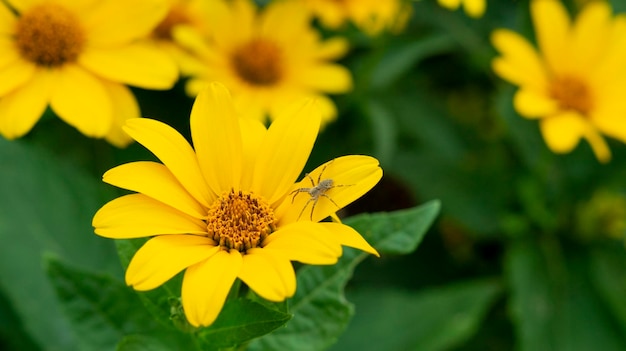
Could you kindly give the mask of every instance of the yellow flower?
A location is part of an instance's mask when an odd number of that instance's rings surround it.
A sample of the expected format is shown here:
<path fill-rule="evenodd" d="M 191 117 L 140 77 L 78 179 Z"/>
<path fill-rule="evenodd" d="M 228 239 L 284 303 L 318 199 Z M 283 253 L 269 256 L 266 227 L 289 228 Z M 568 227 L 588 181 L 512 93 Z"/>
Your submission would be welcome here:
<path fill-rule="evenodd" d="M 482 17 L 486 9 L 486 0 L 438 0 L 438 3 L 442 6 L 447 8 L 451 10 L 455 10 L 459 8 L 461 4 L 463 4 L 465 12 L 468 16 L 475 18 Z"/>
<path fill-rule="evenodd" d="M 493 59 L 493 69 L 498 75 L 520 87 L 514 98 L 515 109 L 524 117 L 539 120 L 540 130 L 549 148 L 558 153 L 571 152 L 583 137 L 589 142 L 597 158 L 602 162 L 610 160 L 610 150 L 601 133 L 626 141 L 626 64 L 626 18 L 622 15 L 612 18 L 611 9 L 605 1 L 593 1 L 583 8 L 574 23 L 570 23 L 570 18 L 561 2 L 550 0 L 533 0 L 531 4 L 531 12 L 540 53 L 536 51 L 530 43 L 517 33 L 504 29 L 496 30 L 492 36 L 492 42 L 503 56 Z"/>
<path fill-rule="evenodd" d="M 182 27 L 186 30 L 196 31 L 199 36 L 210 37 L 211 29 L 210 23 L 211 14 L 215 11 L 214 6 L 219 6 L 219 2 L 203 0 L 168 0 L 169 5 L 167 14 L 152 31 L 151 37 L 161 49 L 169 53 L 183 70 L 191 64 L 193 60 L 193 56 L 174 39 L 174 33 Z"/>
<path fill-rule="evenodd" d="M 104 206 L 94 215 L 93 224 L 98 235 L 117 239 L 151 237 L 135 254 L 126 272 L 126 282 L 138 290 L 148 290 L 159 286 L 183 270 L 182 303 L 189 322 L 195 326 L 208 326 L 215 320 L 223 305 L 233 282 L 239 278 L 261 297 L 271 301 L 281 301 L 294 295 L 297 280 L 290 260 L 308 264 L 334 264 L 342 253 L 341 245 L 351 246 L 376 255 L 376 251 L 352 228 L 337 222 L 319 222 L 361 196 L 374 186 L 383 175 L 377 160 L 367 156 L 345 156 L 326 163 L 299 182 L 295 183 L 310 154 L 319 129 L 320 119 L 318 111 L 312 103 L 292 108 L 288 115 L 277 118 L 267 131 L 259 120 L 238 118 L 228 91 L 221 84 L 213 83 L 200 93 L 193 107 L 190 120 L 193 149 L 182 136 L 169 126 L 151 119 L 130 119 L 124 129 L 137 141 L 154 153 L 164 163 L 136 162 L 122 165 L 108 171 L 103 177 L 104 182 L 139 193 L 116 198 Z"/>
<path fill-rule="evenodd" d="M 58 116 L 87 136 L 106 139 L 115 145 L 124 146 L 131 140 L 120 130 L 126 118 L 140 116 L 138 105 L 127 84 L 149 89 L 169 89 L 175 82 L 178 75 L 175 64 L 167 55 L 138 40 L 148 34 L 165 14 L 166 8 L 163 2 L 151 0 L 136 0 L 130 7 L 127 2 L 119 0 L 106 0 L 95 2 L 78 2 L 70 0 L 34 0 L 30 1 L 11 1 L 11 9 L 5 0 L 0 6 L 0 133 L 9 139 L 19 138 L 30 131 L 49 105 Z"/>
<path fill-rule="evenodd" d="M 272 2 L 259 14 L 250 0 L 235 0 L 215 11 L 212 18 L 213 40 L 207 42 L 193 37 L 191 32 L 179 32 L 178 39 L 198 55 L 203 61 L 187 70 L 193 72 L 187 86 L 188 93 L 193 97 L 212 80 L 222 82 L 232 93 L 238 108 L 243 115 L 265 120 L 268 115 L 272 119 L 284 108 L 293 101 L 306 98 L 314 98 L 320 106 L 323 122 L 333 119 L 337 113 L 334 103 L 323 93 L 341 93 L 349 91 L 352 87 L 351 73 L 344 67 L 329 61 L 346 53 L 348 46 L 347 40 L 337 38 L 322 42 L 319 34 L 311 27 L 307 11 L 298 3 L 291 1 Z"/>
<path fill-rule="evenodd" d="M 412 13 L 412 8 L 409 2 L 402 0 L 343 0 L 339 1 L 335 0 L 302 0 L 320 20 L 323 26 L 332 29 L 337 29 L 346 24 L 350 20 L 355 26 L 369 35 L 376 35 L 385 30 L 389 30 L 393 32 L 400 32 L 405 26 Z"/>

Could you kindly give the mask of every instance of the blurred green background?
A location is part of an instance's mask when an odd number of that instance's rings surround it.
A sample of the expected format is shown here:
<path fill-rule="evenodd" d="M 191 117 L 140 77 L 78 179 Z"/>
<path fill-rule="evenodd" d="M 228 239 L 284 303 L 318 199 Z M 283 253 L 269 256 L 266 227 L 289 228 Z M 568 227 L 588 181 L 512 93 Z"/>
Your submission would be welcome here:
<path fill-rule="evenodd" d="M 341 116 L 321 132 L 305 172 L 338 155 L 368 154 L 379 158 L 386 176 L 372 192 L 345 210 L 344 217 L 364 212 L 394 211 L 439 199 L 442 205 L 439 217 L 416 251 L 406 255 L 384 255 L 380 258 L 369 257 L 358 266 L 346 288 L 346 298 L 354 304 L 354 316 L 331 350 L 626 350 L 626 253 L 623 245 L 626 226 L 626 146 L 610 139 L 613 160 L 607 165 L 599 164 L 584 141 L 571 154 L 555 155 L 545 147 L 536 122 L 520 118 L 510 103 L 515 88 L 496 77 L 489 67 L 495 53 L 488 40 L 491 30 L 505 26 L 533 38 L 527 1 L 503 0 L 489 1 L 486 15 L 479 19 L 470 19 L 461 11 L 447 11 L 432 0 L 415 1 L 413 15 L 407 29 L 399 35 L 385 34 L 372 39 L 350 27 L 341 32 L 353 43 L 351 52 L 342 62 L 354 73 L 355 91 L 335 98 Z M 137 143 L 118 150 L 99 140 L 89 140 L 53 116 L 47 114 L 28 136 L 15 142 L 0 141 L 0 350 L 90 350 L 95 345 L 111 345 L 126 335 L 124 328 L 113 330 L 84 318 L 86 324 L 76 328 L 71 295 L 105 309 L 120 302 L 102 299 L 102 287 L 117 288 L 115 298 L 141 304 L 132 291 L 123 287 L 123 273 L 113 241 L 94 236 L 90 220 L 99 207 L 122 192 L 100 182 L 102 173 L 114 166 L 129 161 L 155 159 Z M 169 92 L 135 90 L 144 116 L 165 121 L 189 137 L 188 118 L 192 103 L 179 83 Z M 50 280 L 66 273 L 57 262 L 91 274 L 80 291 Z M 626 1 L 612 1 L 615 13 L 626 11 Z M 108 335 L 85 335 L 85 331 L 107 328 Z M 574 12 L 581 1 L 566 3 Z"/>

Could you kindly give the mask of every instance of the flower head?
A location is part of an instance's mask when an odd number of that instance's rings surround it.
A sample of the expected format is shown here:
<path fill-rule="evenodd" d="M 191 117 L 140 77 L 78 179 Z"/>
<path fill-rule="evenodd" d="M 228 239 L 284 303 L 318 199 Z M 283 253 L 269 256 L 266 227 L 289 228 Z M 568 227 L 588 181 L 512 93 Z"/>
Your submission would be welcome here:
<path fill-rule="evenodd" d="M 463 3 L 464 9 L 466 14 L 471 17 L 476 18 L 482 17 L 486 9 L 486 0 L 438 0 L 438 3 L 442 6 L 447 8 L 451 10 L 455 10 L 459 8 Z"/>
<path fill-rule="evenodd" d="M 288 115 L 278 117 L 267 130 L 258 120 L 237 118 L 229 93 L 221 84 L 214 83 L 199 93 L 190 115 L 193 149 L 183 137 L 167 125 L 151 119 L 130 119 L 124 129 L 137 141 L 154 153 L 164 163 L 138 162 L 121 165 L 106 172 L 103 178 L 105 182 L 137 193 L 115 199 L 103 206 L 94 216 L 93 224 L 98 235 L 116 239 L 151 237 L 137 252 L 129 264 L 125 281 L 139 291 L 156 288 L 183 270 L 182 303 L 189 322 L 195 326 L 208 326 L 216 319 L 235 279 L 239 278 L 261 297 L 271 301 L 281 301 L 293 295 L 297 286 L 291 260 L 309 264 L 334 264 L 342 253 L 341 244 L 378 254 L 354 229 L 340 223 L 319 221 L 330 216 L 371 189 L 383 175 L 376 159 L 366 156 L 344 156 L 329 162 L 312 172 L 300 182 L 296 181 L 306 162 L 319 129 L 320 119 L 318 111 L 311 103 L 292 108 Z M 306 192 L 297 189 L 316 188 L 311 179 L 319 184 L 318 180 L 332 179 L 334 185 L 324 190 Z M 308 201 L 316 196 L 315 203 Z"/>
<path fill-rule="evenodd" d="M 48 106 L 62 119 L 87 136 L 106 139 L 115 145 L 122 146 L 130 141 L 121 129 L 125 118 L 140 117 L 137 102 L 126 84 L 149 89 L 169 89 L 178 77 L 175 64 L 165 54 L 138 40 L 147 35 L 165 14 L 166 7 L 162 1 L 137 0 L 131 6 L 120 0 L 108 0 L 87 3 L 68 0 L 9 1 L 14 8 L 9 8 L 6 1 L 0 4 L 0 53 L 0 134 L 10 139 L 18 138 L 29 132 Z"/>
<path fill-rule="evenodd" d="M 344 55 L 348 48 L 347 41 L 339 38 L 322 41 L 319 34 L 311 26 L 307 11 L 295 1 L 273 1 L 259 13 L 251 0 L 235 0 L 227 4 L 219 0 L 211 20 L 213 37 L 209 41 L 195 37 L 188 31 L 179 31 L 177 39 L 201 59 L 197 64 L 186 67 L 191 76 L 186 89 L 193 97 L 210 81 L 221 81 L 232 93 L 238 109 L 245 115 L 264 120 L 269 116 L 273 120 L 282 109 L 297 99 L 315 98 L 320 107 L 323 121 L 332 120 L 337 114 L 335 104 L 323 93 L 341 93 L 349 91 L 352 87 L 351 73 L 344 67 L 329 61 Z"/>
<path fill-rule="evenodd" d="M 604 1 L 589 2 L 583 9 L 572 24 L 563 4 L 554 0 L 532 0 L 531 11 L 539 48 L 538 53 L 529 42 L 517 33 L 503 29 L 496 30 L 492 36 L 492 42 L 502 55 L 493 60 L 493 70 L 503 78 L 520 87 L 514 98 L 514 107 L 524 118 L 539 119 L 540 130 L 549 148 L 555 152 L 566 153 L 575 148 L 581 138 L 587 139 L 599 161 L 605 162 L 610 159 L 610 150 L 601 133 L 626 142 L 626 100 L 622 99 L 626 91 L 626 41 L 626 17 L 620 15 L 612 18 L 610 6 Z"/>
<path fill-rule="evenodd" d="M 332 29 L 337 29 L 344 25 L 348 22 L 352 22 L 355 26 L 369 35 L 376 35 L 385 30 L 389 30 L 393 32 L 399 32 L 404 28 L 411 14 L 412 8 L 409 2 L 402 0 L 389 0 L 385 1 L 377 0 L 302 0 L 321 22 L 323 26 Z"/>

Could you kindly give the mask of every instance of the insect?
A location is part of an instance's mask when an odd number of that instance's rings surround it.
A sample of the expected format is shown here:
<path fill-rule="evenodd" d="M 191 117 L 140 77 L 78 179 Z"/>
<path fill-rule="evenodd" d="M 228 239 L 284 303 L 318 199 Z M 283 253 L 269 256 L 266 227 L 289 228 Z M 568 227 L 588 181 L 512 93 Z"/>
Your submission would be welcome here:
<path fill-rule="evenodd" d="M 311 181 L 312 187 L 305 188 L 305 187 L 296 189 L 289 194 L 293 194 L 292 200 L 292 204 L 299 193 L 308 193 L 310 197 L 305 204 L 299 214 L 298 221 L 310 203 L 312 203 L 312 208 L 310 214 L 310 219 L 312 222 L 312 217 L 316 206 L 321 196 L 324 197 L 331 201 L 337 208 L 340 208 L 338 204 L 329 196 L 325 193 L 329 190 L 338 187 L 350 186 L 353 184 L 345 185 L 339 185 L 335 184 L 332 178 L 322 179 L 322 176 L 326 168 L 332 161 L 325 165 L 318 176 L 317 185 L 308 172 L 304 175 Z"/>

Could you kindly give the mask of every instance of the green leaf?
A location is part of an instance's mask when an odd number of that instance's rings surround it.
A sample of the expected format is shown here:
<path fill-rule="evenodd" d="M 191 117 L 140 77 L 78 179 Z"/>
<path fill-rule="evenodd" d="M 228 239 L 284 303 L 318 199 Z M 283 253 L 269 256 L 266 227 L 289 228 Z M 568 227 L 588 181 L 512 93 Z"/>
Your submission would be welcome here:
<path fill-rule="evenodd" d="M 171 332 L 162 332 L 155 335 L 138 334 L 128 335 L 121 340 L 117 346 L 116 351 L 162 351 L 183 350 L 187 351 L 198 350 L 191 338 L 181 339 L 179 335 L 172 334 Z"/>
<path fill-rule="evenodd" d="M 0 199 L 0 241 L 10 244 L 10 249 L 5 249 L 0 256 L 0 285 L 26 330 L 38 344 L 45 345 L 47 349 L 66 350 L 76 350 L 76 335 L 60 308 L 53 289 L 43 269 L 42 254 L 48 251 L 76 266 L 95 271 L 104 271 L 119 275 L 119 268 L 112 241 L 94 235 L 91 225 L 91 218 L 106 197 L 101 183 L 80 169 L 42 149 L 35 148 L 21 141 L 10 142 L 0 138 L 0 182 L 2 189 Z"/>
<path fill-rule="evenodd" d="M 588 252 L 572 247 L 565 251 L 557 242 L 550 238 L 543 238 L 538 242 L 527 240 L 521 240 L 512 244 L 506 256 L 507 277 L 512 290 L 510 305 L 511 314 L 519 340 L 520 350 L 570 350 L 574 351 L 595 350 L 626 350 L 626 339 L 618 328 L 598 297 L 591 288 L 591 280 L 589 276 L 589 261 Z"/>
<path fill-rule="evenodd" d="M 626 335 L 626 252 L 621 244 L 614 247 L 603 247 L 594 250 L 591 255 L 591 275 L 594 285 L 611 313 L 615 318 L 621 328 L 623 335 Z"/>
<path fill-rule="evenodd" d="M 144 308 L 135 293 L 128 287 L 122 283 L 108 276 L 90 273 L 69 267 L 57 259 L 50 257 L 47 261 L 47 272 L 49 276 L 66 313 L 70 319 L 81 343 L 81 350 L 99 350 L 112 349 L 127 334 L 158 330 L 159 326 Z"/>
<path fill-rule="evenodd" d="M 244 298 L 241 298 L 227 301 L 215 322 L 210 327 L 201 329 L 197 333 L 202 342 L 209 347 L 216 348 L 230 347 L 243 344 L 253 339 L 267 334 L 280 327 L 290 320 L 293 315 L 268 308 L 261 304 Z"/>
<path fill-rule="evenodd" d="M 372 90 L 384 90 L 411 70 L 420 61 L 429 57 L 454 50 L 457 44 L 448 35 L 437 34 L 424 38 L 417 39 L 413 38 L 408 38 L 403 41 L 395 42 L 390 46 L 385 48 L 384 54 L 376 66 L 371 74 L 370 86 Z"/>
<path fill-rule="evenodd" d="M 350 325 L 347 331 L 330 350 L 387 350 L 391 351 L 410 350 L 428 351 L 447 350 L 459 345 L 475 333 L 489 308 L 500 294 L 501 290 L 500 284 L 492 280 L 484 280 L 452 284 L 447 286 L 427 289 L 417 292 L 401 291 L 393 289 L 363 289 L 348 293 L 348 297 L 356 304 L 356 317 Z"/>
<path fill-rule="evenodd" d="M 295 295 L 291 300 L 291 311 L 295 316 L 285 327 L 251 343 L 250 350 L 323 350 L 333 344 L 345 329 L 353 314 L 353 306 L 345 298 L 343 292 L 345 285 L 350 278 L 356 265 L 370 255 L 353 249 L 345 248 L 344 253 L 337 264 L 329 266 L 305 266 L 298 270 L 297 279 L 298 288 Z M 365 214 L 346 219 L 345 223 L 355 228 L 375 247 L 382 253 L 404 254 L 413 251 L 418 245 L 439 212 L 440 206 L 439 201 L 433 201 L 416 208 L 387 213 Z"/>

